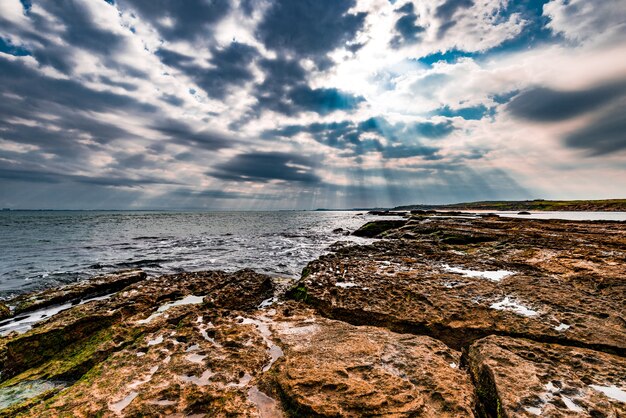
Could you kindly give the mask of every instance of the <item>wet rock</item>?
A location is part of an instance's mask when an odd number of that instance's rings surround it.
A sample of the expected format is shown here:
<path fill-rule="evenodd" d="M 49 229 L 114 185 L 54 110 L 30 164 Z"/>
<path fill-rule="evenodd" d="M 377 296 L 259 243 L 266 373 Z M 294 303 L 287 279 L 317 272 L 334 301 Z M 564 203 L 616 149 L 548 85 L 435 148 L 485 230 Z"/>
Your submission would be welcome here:
<path fill-rule="evenodd" d="M 133 269 L 96 277 L 60 288 L 27 294 L 19 296 L 10 301 L 10 304 L 15 306 L 14 314 L 16 315 L 54 305 L 62 304 L 68 302 L 77 302 L 84 299 L 101 296 L 107 294 L 113 293 L 122 289 L 147 277 L 146 273 L 138 269 Z"/>
<path fill-rule="evenodd" d="M 162 382 L 171 382 L 171 391 L 184 394 L 176 409 L 192 415 L 198 408 L 212 408 L 203 404 L 214 398 L 215 405 L 222 405 L 223 411 L 235 411 L 247 402 L 248 385 L 232 386 L 232 382 L 248 381 L 269 360 L 263 338 L 254 327 L 239 324 L 233 311 L 243 314 L 254 309 L 274 293 L 271 278 L 246 269 L 235 273 L 213 272 L 184 273 L 147 279 L 131 285 L 107 299 L 99 299 L 67 309 L 38 324 L 23 334 L 12 334 L 0 340 L 0 394 L 5 390 L 19 392 L 20 385 L 30 381 L 53 382 L 60 381 L 67 382 L 68 388 L 58 394 L 53 390 L 23 402 L 15 402 L 9 406 L 10 416 L 20 413 L 29 416 L 83 415 L 116 414 L 117 408 L 132 411 L 132 405 L 141 405 L 139 414 L 152 415 L 154 410 L 171 406 L 169 402 L 159 402 L 163 387 L 154 388 L 156 398 L 143 398 L 134 390 L 147 375 L 159 362 L 172 363 L 172 369 L 163 370 Z M 198 387 L 203 387 L 209 373 L 204 365 L 210 366 L 220 393 L 206 396 Z M 249 403 L 250 411 L 254 411 L 254 403 Z M 229 359 L 223 367 L 219 364 L 225 359 Z M 133 401 L 136 396 L 146 402 Z M 189 389 L 178 390 L 187 384 Z M 176 359 L 188 366 L 182 367 Z"/>
<path fill-rule="evenodd" d="M 258 409 L 247 393 L 255 387 L 252 382 L 267 361 L 267 353 L 262 337 L 254 326 L 238 323 L 234 316 L 222 316 L 222 312 L 200 304 L 179 306 L 170 310 L 170 316 L 156 318 L 153 323 L 143 326 L 143 332 L 130 344 L 112 354 L 94 367 L 70 388 L 24 412 L 24 416 L 56 417 L 65 415 L 80 416 L 164 416 L 171 415 L 208 417 L 219 416 L 258 416 Z"/>
<path fill-rule="evenodd" d="M 0 303 L 0 321 L 10 317 L 11 316 L 11 312 L 9 308 L 9 307 L 2 303 Z"/>
<path fill-rule="evenodd" d="M 407 221 L 396 220 L 391 221 L 383 221 L 369 222 L 364 225 L 360 228 L 351 234 L 355 236 L 372 238 L 380 235 L 386 231 L 398 228 L 405 225 Z"/>
<path fill-rule="evenodd" d="M 518 212 L 518 215 L 531 215 L 531 213 L 526 211 L 522 211 Z"/>
<path fill-rule="evenodd" d="M 522 339 L 491 336 L 476 342 L 470 347 L 468 355 L 469 366 L 480 400 L 482 412 L 490 416 L 527 417 L 537 416 L 558 417 L 619 417 L 626 416 L 626 360 L 622 357 L 585 349 L 538 343 Z"/>
<path fill-rule="evenodd" d="M 335 234 L 343 235 L 345 236 L 350 235 L 350 231 L 346 230 L 342 228 L 336 228 L 335 230 L 334 228 L 332 232 Z"/>
<path fill-rule="evenodd" d="M 275 385 L 275 391 L 294 416 L 354 417 L 369 416 L 397 416 L 452 417 L 471 416 L 474 402 L 473 389 L 466 373 L 458 368 L 460 353 L 449 349 L 442 343 L 429 337 L 394 333 L 382 328 L 353 326 L 339 321 L 329 320 L 293 309 L 289 317 L 275 317 L 271 327 L 284 352 L 284 357 L 280 359 L 270 373 L 271 384 Z"/>
<path fill-rule="evenodd" d="M 385 326 L 395 331 L 430 335 L 458 350 L 477 339 L 492 334 L 519 336 L 538 341 L 585 347 L 622 355 L 626 346 L 626 314 L 623 303 L 626 287 L 623 276 L 626 253 L 626 223 L 590 222 L 534 221 L 522 219 L 488 218 L 461 219 L 428 217 L 420 220 L 413 219 L 401 228 L 387 231 L 386 239 L 369 245 L 344 248 L 310 263 L 301 281 L 290 292 L 291 297 L 306 301 L 326 316 L 356 324 Z M 441 235 L 483 236 L 488 239 L 455 245 L 441 241 Z M 398 238 L 408 233 L 418 237 L 410 240 Z"/>

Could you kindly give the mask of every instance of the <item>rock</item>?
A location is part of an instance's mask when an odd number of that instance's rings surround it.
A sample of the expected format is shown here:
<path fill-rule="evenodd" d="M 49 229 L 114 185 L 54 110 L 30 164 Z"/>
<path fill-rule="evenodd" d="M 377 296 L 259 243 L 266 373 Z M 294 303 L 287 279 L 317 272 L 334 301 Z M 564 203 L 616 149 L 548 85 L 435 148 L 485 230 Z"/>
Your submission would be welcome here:
<path fill-rule="evenodd" d="M 626 358 L 590 350 L 553 344 L 543 344 L 521 339 L 493 336 L 475 342 L 470 348 L 468 355 L 469 366 L 481 403 L 482 412 L 490 416 L 520 417 L 524 416 L 571 417 L 619 417 L 626 416 Z"/>
<path fill-rule="evenodd" d="M 261 365 L 268 359 L 261 335 L 251 336 L 250 329 L 234 332 L 232 327 L 241 328 L 231 313 L 232 309 L 242 313 L 254 311 L 261 302 L 273 295 L 272 279 L 268 276 L 257 274 L 250 270 L 243 270 L 235 273 L 211 272 L 185 273 L 147 279 L 131 285 L 107 299 L 101 299 L 67 309 L 38 324 L 25 333 L 0 339 L 0 398 L 8 391 L 19 392 L 20 384 L 33 386 L 33 382 L 51 382 L 59 384 L 37 396 L 38 401 L 28 400 L 9 405 L 10 417 L 22 410 L 25 416 L 56 416 L 70 413 L 75 409 L 89 416 L 116 409 L 107 402 L 133 386 L 111 385 L 124 379 L 142 380 L 145 373 L 141 367 L 148 365 L 150 369 L 168 356 L 158 357 L 163 341 L 172 340 L 168 345 L 177 346 L 184 343 L 186 348 L 195 341 L 203 340 L 202 350 L 222 346 L 234 356 L 229 370 L 239 378 L 244 356 L 249 351 Z M 222 381 L 226 387 L 224 396 L 232 402 L 232 408 L 236 408 L 240 401 L 230 396 L 228 381 Z M 147 355 L 147 347 L 155 346 L 155 357 L 146 357 L 147 362 L 138 360 Z M 180 409 L 193 410 L 192 401 L 181 402 Z M 222 334 L 217 324 L 222 322 L 222 318 L 230 318 L 225 323 Z M 227 354 L 219 352 L 213 361 L 218 362 Z M 194 398 L 201 395 L 194 388 L 189 395 Z M 136 364 L 126 367 L 130 359 L 136 359 Z M 172 377 L 172 384 L 180 386 L 180 382 Z M 92 383 L 97 387 L 92 391 L 87 390 Z M 65 387 L 62 397 L 55 394 Z M 206 314 L 206 320 L 199 321 Z M 245 390 L 241 395 L 247 397 Z"/>
<path fill-rule="evenodd" d="M 350 235 L 350 233 L 349 231 L 342 228 L 337 228 L 332 231 L 334 234 L 338 234 L 346 236 Z"/>
<path fill-rule="evenodd" d="M 351 326 L 343 322 L 325 319 L 312 315 L 292 312 L 290 316 L 273 318 L 271 325 L 275 338 L 280 342 L 284 355 L 271 371 L 269 380 L 275 387 L 276 397 L 280 397 L 294 416 L 354 417 L 369 416 L 389 416 L 452 417 L 471 416 L 474 405 L 473 388 L 466 373 L 458 368 L 460 353 L 449 349 L 442 343 L 429 337 L 397 334 L 383 328 Z"/>
<path fill-rule="evenodd" d="M 428 218 L 422 221 L 411 220 L 401 228 L 387 231 L 387 239 L 369 245 L 344 248 L 310 263 L 303 278 L 289 293 L 290 297 L 306 301 L 326 316 L 356 324 L 384 326 L 398 332 L 429 335 L 456 349 L 465 347 L 475 340 L 491 334 L 518 336 L 537 341 L 584 347 L 623 355 L 626 344 L 626 316 L 623 303 L 626 287 L 623 277 L 626 242 L 626 224 L 606 222 L 558 222 L 503 218 L 449 219 Z M 441 241 L 441 236 L 455 235 L 487 238 L 470 244 L 451 245 Z M 418 237 L 411 240 L 391 238 L 408 234 Z"/>
<path fill-rule="evenodd" d="M 407 221 L 399 220 L 394 220 L 390 221 L 383 221 L 369 222 L 364 225 L 360 228 L 351 234 L 355 236 L 372 238 L 377 236 L 389 230 L 398 228 L 405 225 Z"/>
<path fill-rule="evenodd" d="M 146 273 L 139 269 L 127 270 L 102 276 L 98 276 L 94 278 L 54 289 L 22 295 L 11 300 L 10 303 L 15 306 L 15 315 L 35 310 L 54 305 L 62 304 L 68 302 L 77 302 L 83 299 L 101 296 L 107 294 L 113 293 L 122 289 L 147 277 Z"/>
<path fill-rule="evenodd" d="M 9 308 L 9 307 L 2 303 L 0 303 L 0 321 L 5 319 L 11 317 L 11 312 Z"/>
<path fill-rule="evenodd" d="M 526 211 L 522 211 L 518 212 L 518 215 L 531 215 L 531 213 Z"/>

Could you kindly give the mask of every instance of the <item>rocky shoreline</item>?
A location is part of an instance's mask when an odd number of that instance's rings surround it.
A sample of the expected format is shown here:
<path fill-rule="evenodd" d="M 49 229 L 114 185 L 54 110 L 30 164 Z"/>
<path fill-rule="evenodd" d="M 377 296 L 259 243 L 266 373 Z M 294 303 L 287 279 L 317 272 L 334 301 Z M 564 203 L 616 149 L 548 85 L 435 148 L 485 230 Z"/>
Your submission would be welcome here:
<path fill-rule="evenodd" d="M 377 238 L 366 246 L 340 241 L 332 246 L 332 252 L 309 263 L 296 283 L 246 270 L 233 273 L 214 271 L 148 277 L 140 270 L 125 271 L 58 289 L 21 296 L 0 306 L 0 416 L 13 417 L 99 416 L 246 417 L 336 416 L 449 417 L 626 417 L 626 223 L 519 219 L 419 211 L 402 220 L 382 220 L 364 225 L 355 235 Z"/>

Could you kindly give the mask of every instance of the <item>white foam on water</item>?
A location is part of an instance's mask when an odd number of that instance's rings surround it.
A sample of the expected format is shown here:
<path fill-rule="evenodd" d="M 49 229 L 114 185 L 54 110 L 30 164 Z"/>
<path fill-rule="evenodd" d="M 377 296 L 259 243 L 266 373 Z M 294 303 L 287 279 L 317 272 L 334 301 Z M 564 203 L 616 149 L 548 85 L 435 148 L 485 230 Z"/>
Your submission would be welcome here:
<path fill-rule="evenodd" d="M 530 317 L 535 316 L 539 313 L 533 310 L 518 303 L 512 300 L 507 296 L 501 301 L 490 305 L 490 308 L 498 310 L 504 310 L 511 311 L 519 315 Z"/>
<path fill-rule="evenodd" d="M 626 403 L 626 392 L 614 385 L 609 386 L 591 385 L 589 386 L 597 391 L 604 393 L 608 397 Z"/>
<path fill-rule="evenodd" d="M 199 296 L 189 295 L 181 299 L 173 302 L 167 303 L 159 307 L 156 312 L 151 315 L 145 319 L 137 321 L 137 324 L 147 324 L 156 318 L 160 316 L 165 312 L 173 307 L 194 304 L 200 304 L 203 302 L 204 296 Z"/>
<path fill-rule="evenodd" d="M 460 274 L 466 277 L 479 278 L 484 278 L 493 281 L 497 282 L 509 276 L 517 273 L 505 270 L 487 271 L 473 270 L 465 269 L 457 267 L 452 267 L 447 264 L 443 264 L 442 266 L 444 270 L 451 272 Z"/>

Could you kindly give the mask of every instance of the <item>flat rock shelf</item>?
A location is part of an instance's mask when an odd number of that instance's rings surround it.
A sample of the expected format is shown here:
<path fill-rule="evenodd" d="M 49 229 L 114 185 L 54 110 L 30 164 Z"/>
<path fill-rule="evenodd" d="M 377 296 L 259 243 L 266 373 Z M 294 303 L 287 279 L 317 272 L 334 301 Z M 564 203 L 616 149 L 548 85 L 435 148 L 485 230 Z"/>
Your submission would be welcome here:
<path fill-rule="evenodd" d="M 0 417 L 101 416 L 242 417 L 602 417 L 626 417 L 626 224 L 622 222 L 519 219 L 484 215 L 415 212 L 400 219 L 369 223 L 355 234 L 372 238 L 366 246 L 344 241 L 332 245 L 330 253 L 310 262 L 296 283 L 246 270 L 236 272 L 206 271 L 149 277 L 140 270 L 123 271 L 53 290 L 23 295 L 0 305 Z"/>

